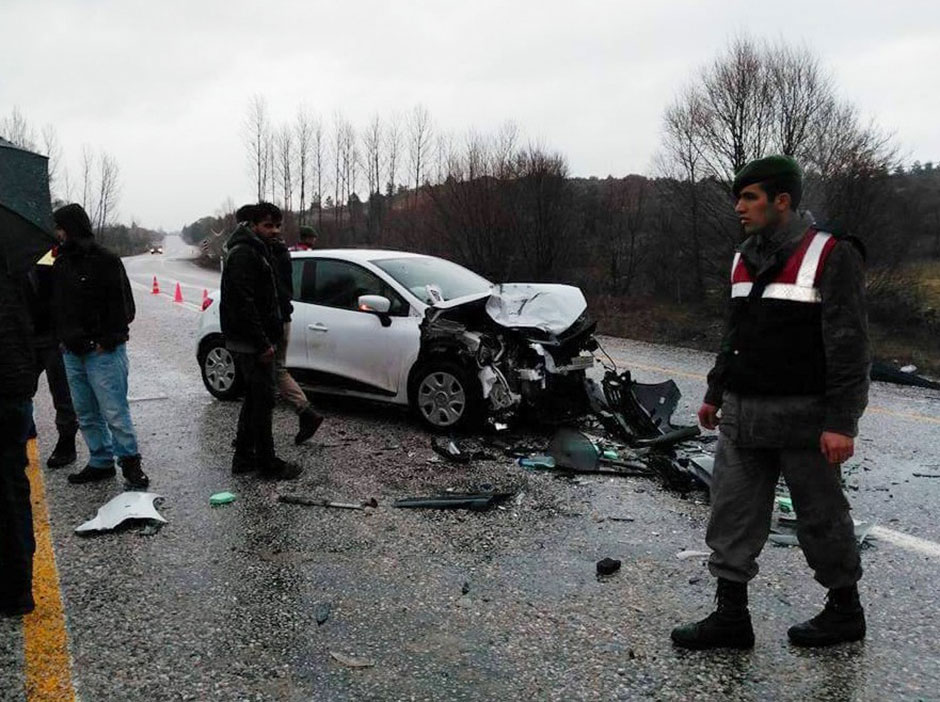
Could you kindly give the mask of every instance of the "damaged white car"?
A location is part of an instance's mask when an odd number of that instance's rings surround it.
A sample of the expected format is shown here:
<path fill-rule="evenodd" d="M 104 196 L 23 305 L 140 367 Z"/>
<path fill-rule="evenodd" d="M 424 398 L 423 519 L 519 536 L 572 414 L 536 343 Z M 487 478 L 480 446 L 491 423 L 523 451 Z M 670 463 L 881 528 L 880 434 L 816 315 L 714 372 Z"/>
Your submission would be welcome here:
<path fill-rule="evenodd" d="M 595 364 L 594 324 L 587 315 L 585 298 L 577 287 L 551 284 L 495 284 L 461 266 L 437 257 L 395 251 L 337 249 L 293 252 L 294 308 L 286 364 L 297 381 L 312 391 L 352 396 L 410 406 L 429 427 L 442 431 L 466 427 L 487 419 L 500 420 L 535 411 L 540 416 L 574 416 L 589 411 L 584 374 Z M 218 398 L 229 399 L 239 396 L 242 385 L 221 334 L 216 291 L 206 300 L 200 322 L 197 358 L 206 388 Z"/>

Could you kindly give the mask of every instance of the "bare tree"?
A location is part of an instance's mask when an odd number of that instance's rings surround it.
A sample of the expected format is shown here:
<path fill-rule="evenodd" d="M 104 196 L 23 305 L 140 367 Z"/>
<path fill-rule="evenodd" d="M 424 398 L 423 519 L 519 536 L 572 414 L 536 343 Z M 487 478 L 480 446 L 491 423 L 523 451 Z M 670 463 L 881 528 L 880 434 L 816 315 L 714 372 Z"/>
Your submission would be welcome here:
<path fill-rule="evenodd" d="M 299 108 L 294 126 L 296 142 L 295 156 L 296 160 L 296 172 L 299 179 L 299 220 L 302 225 L 306 222 L 307 208 L 308 177 L 310 169 L 310 155 L 313 138 L 313 125 L 309 113 L 303 108 Z"/>
<path fill-rule="evenodd" d="M 431 146 L 433 129 L 429 112 L 423 105 L 417 105 L 413 111 L 409 123 L 408 144 L 410 164 L 411 181 L 414 185 L 413 210 L 417 205 L 417 196 L 424 179 L 426 180 L 425 170 Z"/>
<path fill-rule="evenodd" d="M 317 209 L 317 226 L 322 229 L 323 176 L 325 171 L 325 157 L 326 145 L 324 129 L 322 120 L 318 117 L 313 124 L 313 165 L 315 170 L 314 177 L 316 184 L 316 193 L 315 198 Z"/>
<path fill-rule="evenodd" d="M 284 125 L 277 132 L 275 139 L 275 165 L 277 177 L 281 187 L 282 201 L 283 206 L 288 212 L 293 210 L 293 193 L 294 189 L 293 176 L 294 148 L 293 131 L 288 125 Z"/>
<path fill-rule="evenodd" d="M 119 175 L 119 167 L 113 156 L 105 152 L 101 152 L 98 159 L 98 179 L 94 213 L 92 217 L 96 232 L 100 234 L 105 226 L 109 225 L 113 219 L 120 192 Z"/>
<path fill-rule="evenodd" d="M 381 163 L 382 139 L 383 131 L 379 115 L 375 114 L 362 135 L 363 153 L 365 162 L 368 191 L 369 196 L 382 191 L 381 172 Z"/>
<path fill-rule="evenodd" d="M 81 172 L 82 186 L 82 207 L 88 212 L 92 205 L 93 201 L 94 183 L 93 185 L 94 174 L 93 170 L 95 161 L 94 153 L 86 143 L 82 148 Z"/>
<path fill-rule="evenodd" d="M 270 128 L 267 103 L 264 97 L 260 95 L 254 95 L 250 100 L 244 128 L 246 146 L 248 151 L 248 160 L 252 175 L 256 185 L 256 193 L 258 201 L 263 200 L 268 188 Z"/>
<path fill-rule="evenodd" d="M 50 188 L 51 192 L 55 193 L 60 190 L 58 183 L 62 158 L 62 148 L 55 128 L 51 125 L 46 125 L 42 130 L 43 149 L 48 158 L 48 173 Z M 68 192 L 63 193 L 57 193 L 64 195 L 64 199 L 68 199 Z"/>
<path fill-rule="evenodd" d="M 398 185 L 397 176 L 401 147 L 402 136 L 399 116 L 396 113 L 387 124 L 385 131 L 384 140 L 385 149 L 387 157 L 387 178 L 386 189 L 387 195 L 391 196 L 395 194 Z"/>
<path fill-rule="evenodd" d="M 36 138 L 35 131 L 24 116 L 17 107 L 13 107 L 9 115 L 0 120 L 0 135 L 12 143 L 22 148 L 32 151 L 36 149 Z"/>

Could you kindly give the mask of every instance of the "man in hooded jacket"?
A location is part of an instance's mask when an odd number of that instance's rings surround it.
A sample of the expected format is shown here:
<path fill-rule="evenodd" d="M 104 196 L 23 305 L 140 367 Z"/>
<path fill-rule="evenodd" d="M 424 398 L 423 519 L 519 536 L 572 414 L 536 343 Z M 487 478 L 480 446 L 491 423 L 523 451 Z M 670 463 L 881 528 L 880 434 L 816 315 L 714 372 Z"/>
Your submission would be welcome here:
<path fill-rule="evenodd" d="M 53 310 L 56 334 L 63 348 L 63 358 L 73 403 L 82 433 L 90 455 L 88 464 L 81 470 L 68 476 L 69 483 L 78 484 L 108 479 L 116 474 L 114 460 L 118 460 L 126 485 L 133 489 L 145 489 L 150 483 L 141 467 L 141 457 L 127 397 L 129 367 L 126 346 L 129 336 L 129 325 L 135 317 L 135 304 L 121 258 L 96 243 L 87 213 L 79 204 L 69 204 L 53 212 L 57 236 L 62 242 L 53 269 Z"/>
<path fill-rule="evenodd" d="M 245 394 L 238 421 L 232 465 L 233 475 L 258 470 L 262 477 L 277 479 L 294 479 L 302 472 L 300 466 L 284 461 L 275 455 L 272 428 L 272 417 L 276 392 L 275 359 L 276 347 L 283 337 L 283 324 L 274 267 L 266 240 L 279 235 L 282 218 L 281 210 L 271 203 L 261 202 L 246 211 L 249 222 L 240 224 L 227 243 L 228 251 L 221 279 L 220 322 L 227 349 L 233 353 L 237 371 L 245 384 Z"/>

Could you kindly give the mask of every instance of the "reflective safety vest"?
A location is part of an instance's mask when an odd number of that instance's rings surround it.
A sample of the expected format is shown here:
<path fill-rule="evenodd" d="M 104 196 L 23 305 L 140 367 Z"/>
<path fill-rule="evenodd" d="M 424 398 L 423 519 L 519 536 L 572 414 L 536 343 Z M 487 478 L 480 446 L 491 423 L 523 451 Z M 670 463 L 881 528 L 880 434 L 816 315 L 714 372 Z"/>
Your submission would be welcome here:
<path fill-rule="evenodd" d="M 838 241 L 831 234 L 810 228 L 783 266 L 755 281 L 739 252 L 734 255 L 731 277 L 731 309 L 730 334 L 726 342 L 729 359 L 725 387 L 742 395 L 810 395 L 824 393 L 826 369 L 821 323 L 821 300 L 819 282 L 827 257 Z"/>

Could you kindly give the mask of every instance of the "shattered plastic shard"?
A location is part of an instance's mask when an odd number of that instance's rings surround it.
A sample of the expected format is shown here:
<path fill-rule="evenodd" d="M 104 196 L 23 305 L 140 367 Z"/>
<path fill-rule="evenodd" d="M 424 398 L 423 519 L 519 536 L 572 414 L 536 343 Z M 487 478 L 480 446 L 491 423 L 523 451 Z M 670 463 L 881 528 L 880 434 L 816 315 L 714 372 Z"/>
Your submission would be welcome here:
<path fill-rule="evenodd" d="M 74 532 L 81 534 L 91 532 L 112 530 L 128 519 L 140 519 L 156 521 L 165 523 L 166 521 L 157 511 L 153 504 L 154 500 L 163 497 L 159 494 L 131 491 L 120 494 L 99 508 L 95 517 L 77 527 Z"/>

